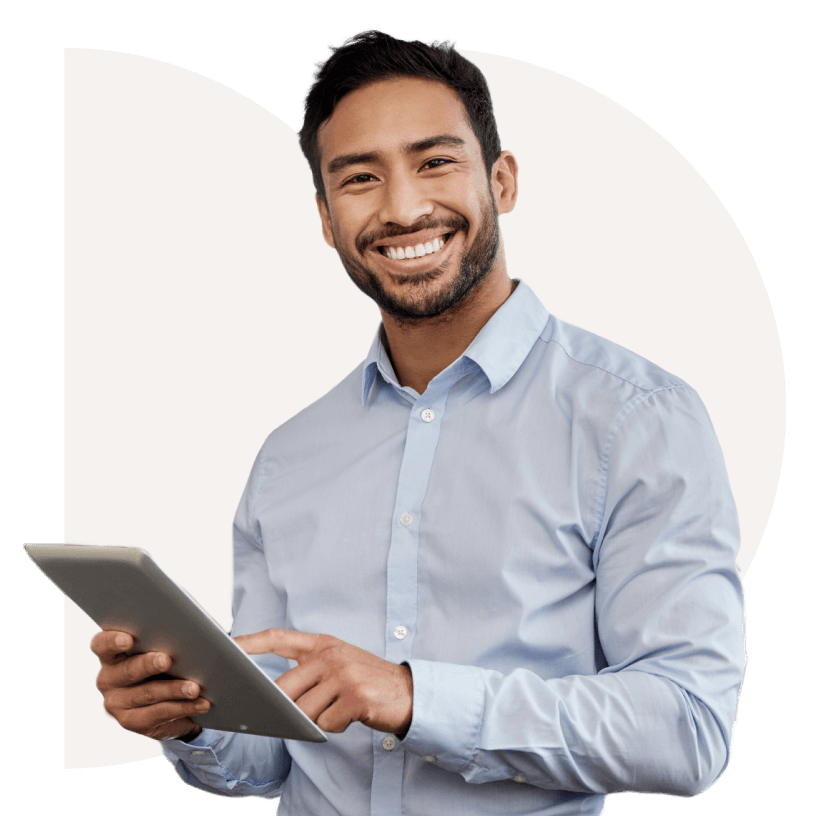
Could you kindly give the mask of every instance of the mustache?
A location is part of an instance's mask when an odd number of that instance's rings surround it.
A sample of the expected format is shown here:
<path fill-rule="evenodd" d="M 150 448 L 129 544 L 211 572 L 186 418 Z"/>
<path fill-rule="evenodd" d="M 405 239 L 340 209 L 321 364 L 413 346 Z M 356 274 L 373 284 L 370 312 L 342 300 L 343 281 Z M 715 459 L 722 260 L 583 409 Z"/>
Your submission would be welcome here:
<path fill-rule="evenodd" d="M 462 216 L 452 216 L 447 218 L 427 219 L 417 222 L 408 227 L 395 224 L 387 225 L 378 230 L 362 234 L 355 241 L 357 251 L 362 255 L 370 246 L 384 239 L 414 234 L 423 230 L 443 228 L 450 232 L 462 230 L 467 231 L 469 227 L 469 221 Z"/>

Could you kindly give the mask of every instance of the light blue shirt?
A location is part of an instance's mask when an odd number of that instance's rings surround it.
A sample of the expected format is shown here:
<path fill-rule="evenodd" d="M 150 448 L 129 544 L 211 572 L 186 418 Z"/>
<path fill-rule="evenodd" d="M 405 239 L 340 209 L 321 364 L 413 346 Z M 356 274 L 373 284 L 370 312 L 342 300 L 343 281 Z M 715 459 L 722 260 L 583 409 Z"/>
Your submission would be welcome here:
<path fill-rule="evenodd" d="M 409 663 L 414 683 L 413 722 L 403 741 L 356 723 L 322 745 L 206 730 L 191 743 L 164 743 L 180 775 L 192 785 L 228 795 L 282 796 L 279 815 L 390 815 L 599 814 L 605 792 L 628 790 L 691 794 L 706 788 L 725 766 L 744 660 L 741 588 L 735 565 L 739 537 L 736 512 L 719 446 L 705 407 L 690 386 L 637 355 L 550 315 L 523 281 L 459 359 L 434 378 L 423 395 L 400 386 L 378 335 L 366 360 L 333 390 L 269 435 L 257 458 L 235 518 L 234 635 L 275 627 L 336 636 L 391 661 Z M 270 654 L 258 660 L 273 678 L 296 664 Z"/>

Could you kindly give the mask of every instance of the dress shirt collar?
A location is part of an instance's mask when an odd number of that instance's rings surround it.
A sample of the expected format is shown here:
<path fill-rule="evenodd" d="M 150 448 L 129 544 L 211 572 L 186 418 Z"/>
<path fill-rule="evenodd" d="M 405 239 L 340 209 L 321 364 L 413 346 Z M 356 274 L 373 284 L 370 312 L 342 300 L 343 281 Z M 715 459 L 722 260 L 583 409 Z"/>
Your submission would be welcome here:
<path fill-rule="evenodd" d="M 549 314 L 530 287 L 522 281 L 518 281 L 515 290 L 489 320 L 460 358 L 452 366 L 464 358 L 478 365 L 490 382 L 490 393 L 496 392 L 510 380 L 527 356 L 546 325 Z M 365 406 L 378 371 L 383 380 L 397 389 L 401 389 L 382 340 L 383 328 L 381 323 L 363 366 L 362 402 Z"/>

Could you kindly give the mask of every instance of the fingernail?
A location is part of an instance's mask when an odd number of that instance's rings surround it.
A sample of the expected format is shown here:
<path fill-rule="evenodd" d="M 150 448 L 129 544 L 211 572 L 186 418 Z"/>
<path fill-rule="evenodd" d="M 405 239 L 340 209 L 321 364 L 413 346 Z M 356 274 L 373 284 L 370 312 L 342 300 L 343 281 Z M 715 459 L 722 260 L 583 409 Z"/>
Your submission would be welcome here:
<path fill-rule="evenodd" d="M 199 700 L 195 705 L 195 710 L 201 712 L 206 711 L 209 707 L 209 703 L 205 700 Z"/>
<path fill-rule="evenodd" d="M 154 664 L 155 668 L 162 670 L 167 667 L 167 658 L 161 654 L 157 654 L 154 659 Z"/>
<path fill-rule="evenodd" d="M 120 648 L 123 649 L 127 648 L 129 641 L 127 635 L 121 633 L 116 636 L 115 641 L 115 645 Z"/>
<path fill-rule="evenodd" d="M 191 698 L 195 696 L 194 693 L 194 688 L 191 683 L 187 683 L 182 687 L 182 691 L 184 695 Z"/>

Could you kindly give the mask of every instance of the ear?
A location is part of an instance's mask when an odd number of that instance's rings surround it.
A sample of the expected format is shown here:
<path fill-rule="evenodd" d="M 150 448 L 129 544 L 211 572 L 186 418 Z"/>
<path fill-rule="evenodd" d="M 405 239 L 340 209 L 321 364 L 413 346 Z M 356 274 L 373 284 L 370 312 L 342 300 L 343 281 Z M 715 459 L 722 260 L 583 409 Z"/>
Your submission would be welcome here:
<path fill-rule="evenodd" d="M 331 223 L 331 219 L 327 203 L 324 196 L 316 192 L 316 201 L 321 219 L 323 236 L 327 244 L 332 248 L 336 248 Z"/>
<path fill-rule="evenodd" d="M 497 210 L 499 214 L 510 212 L 514 209 L 518 192 L 518 166 L 514 155 L 508 151 L 502 151 L 492 168 L 491 179 Z"/>

